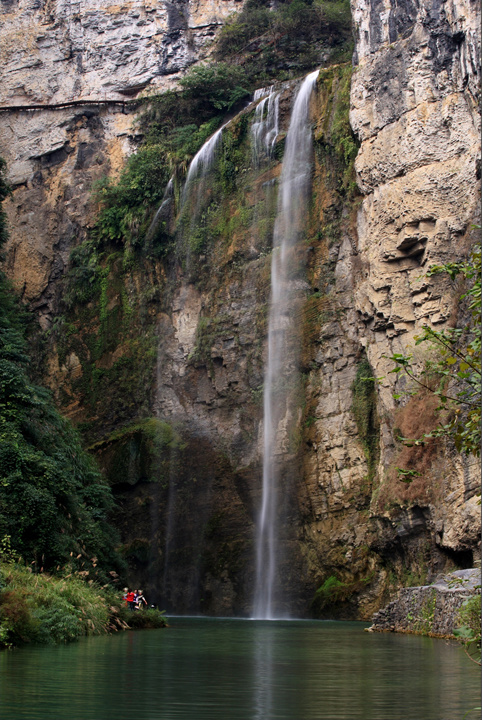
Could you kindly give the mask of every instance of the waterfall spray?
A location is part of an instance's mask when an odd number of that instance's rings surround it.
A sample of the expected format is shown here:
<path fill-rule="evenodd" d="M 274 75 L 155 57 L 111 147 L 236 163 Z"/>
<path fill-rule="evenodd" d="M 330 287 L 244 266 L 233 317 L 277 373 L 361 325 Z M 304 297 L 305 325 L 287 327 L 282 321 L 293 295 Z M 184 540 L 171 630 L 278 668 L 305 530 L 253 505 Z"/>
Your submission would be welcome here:
<path fill-rule="evenodd" d="M 294 332 L 293 308 L 300 286 L 296 277 L 297 266 L 293 264 L 294 249 L 303 229 L 307 205 L 306 200 L 310 188 L 312 137 L 309 113 L 310 99 L 319 71 L 315 71 L 306 77 L 299 90 L 293 108 L 286 143 L 279 189 L 277 216 L 274 229 L 271 274 L 271 293 L 268 332 L 268 358 L 265 372 L 264 395 L 263 454 L 263 474 L 262 501 L 256 531 L 256 572 L 253 617 L 257 619 L 274 619 L 276 615 L 274 604 L 279 583 L 277 575 L 280 561 L 279 544 L 279 530 L 277 513 L 279 505 L 278 490 L 279 471 L 277 458 L 282 455 L 285 432 L 284 423 L 288 414 L 289 392 L 290 383 L 296 370 L 296 348 L 290 348 L 290 337 Z"/>

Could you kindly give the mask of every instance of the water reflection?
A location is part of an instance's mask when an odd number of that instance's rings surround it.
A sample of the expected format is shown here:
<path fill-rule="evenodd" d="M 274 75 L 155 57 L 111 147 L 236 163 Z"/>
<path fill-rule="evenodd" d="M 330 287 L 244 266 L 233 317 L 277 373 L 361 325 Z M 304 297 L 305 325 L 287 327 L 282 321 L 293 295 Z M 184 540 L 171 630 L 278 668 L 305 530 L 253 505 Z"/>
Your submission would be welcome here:
<path fill-rule="evenodd" d="M 262 625 L 259 629 L 258 633 L 254 635 L 253 670 L 253 695 L 254 699 L 253 704 L 253 720 L 264 720 L 272 716 L 273 661 L 273 643 L 274 633 L 270 626 Z"/>
<path fill-rule="evenodd" d="M 276 622 L 193 619 L 172 619 L 170 629 L 122 634 L 105 638 L 92 638 L 74 645 L 54 648 L 30 648 L 0 654 L 0 717 L 6 720 L 131 720 L 265 720 L 460 720 L 468 710 L 467 720 L 481 717 L 470 709 L 480 706 L 480 673 L 457 645 L 420 637 L 366 634 L 359 623 Z"/>

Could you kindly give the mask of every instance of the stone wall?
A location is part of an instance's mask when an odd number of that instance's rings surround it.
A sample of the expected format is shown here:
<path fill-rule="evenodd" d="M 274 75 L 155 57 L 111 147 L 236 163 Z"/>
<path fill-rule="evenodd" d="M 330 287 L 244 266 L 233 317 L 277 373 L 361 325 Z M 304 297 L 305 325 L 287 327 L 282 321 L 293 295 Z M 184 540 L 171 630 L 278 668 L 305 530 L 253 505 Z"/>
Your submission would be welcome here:
<path fill-rule="evenodd" d="M 475 570 L 458 571 L 437 579 L 433 585 L 418 587 L 405 588 L 399 591 L 395 599 L 386 606 L 373 615 L 373 623 L 369 630 L 382 632 L 386 631 L 416 633 L 434 636 L 447 637 L 452 636 L 459 623 L 458 613 L 463 603 L 476 593 L 481 594 L 481 571 Z"/>

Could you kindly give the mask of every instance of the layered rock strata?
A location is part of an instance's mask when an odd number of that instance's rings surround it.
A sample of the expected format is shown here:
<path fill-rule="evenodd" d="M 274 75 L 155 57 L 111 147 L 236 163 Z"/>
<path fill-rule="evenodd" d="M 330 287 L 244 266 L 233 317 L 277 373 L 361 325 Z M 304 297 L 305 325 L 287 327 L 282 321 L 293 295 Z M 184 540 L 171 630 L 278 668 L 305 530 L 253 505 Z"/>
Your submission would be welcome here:
<path fill-rule="evenodd" d="M 3 68 L 0 101 L 2 105 L 54 104 L 77 100 L 121 100 L 131 97 L 149 85 L 166 87 L 172 75 L 184 70 L 204 55 L 217 29 L 226 17 L 240 7 L 240 0 L 178 0 L 158 2 L 131 1 L 115 4 L 100 0 L 73 2 L 62 0 L 38 3 L 31 0 L 4 1 L 1 5 L 0 14 L 2 22 L 0 63 Z"/>
<path fill-rule="evenodd" d="M 362 198 L 354 229 L 349 229 L 330 247 L 327 267 L 333 268 L 329 321 L 321 324 L 319 351 L 314 355 L 305 398 L 312 409 L 304 460 L 304 479 L 300 491 L 304 550 L 309 573 L 316 577 L 332 576 L 357 589 L 359 613 L 368 615 L 374 598 L 391 591 L 391 577 L 398 576 L 402 582 L 432 579 L 451 561 L 471 566 L 473 556 L 480 558 L 479 462 L 459 455 L 445 442 L 416 449 L 404 448 L 397 437 L 419 437 L 437 427 L 436 404 L 430 395 L 394 400 L 394 395 L 415 389 L 391 374 L 393 353 L 414 353 L 415 367 L 421 369 L 429 355 L 413 341 L 424 325 L 436 328 L 467 322 L 458 306 L 459 291 L 443 276 L 424 276 L 432 265 L 465 258 L 478 237 L 471 225 L 479 220 L 480 194 L 480 119 L 479 10 L 474 5 L 352 2 L 356 41 L 351 91 L 351 125 L 361 144 L 354 168 Z M 354 393 L 358 365 L 365 352 L 376 382 L 376 414 L 379 445 L 376 473 L 367 464 L 368 446 L 355 422 Z M 416 479 L 407 485 L 399 479 L 397 467 L 414 469 Z M 330 200 L 321 217 L 330 217 Z M 417 557 L 425 570 L 418 570 Z"/>
<path fill-rule="evenodd" d="M 92 199 L 93 183 L 106 175 L 116 176 L 136 146 L 136 133 L 133 129 L 134 112 L 123 104 L 144 89 L 168 88 L 176 83 L 176 78 L 193 63 L 206 56 L 217 29 L 228 15 L 240 7 L 240 0 L 174 0 L 170 2 L 129 2 L 116 5 L 108 2 L 36 2 L 18 0 L 0 3 L 0 152 L 9 167 L 9 180 L 15 191 L 14 200 L 6 207 L 12 229 L 7 268 L 23 297 L 38 313 L 43 329 L 50 327 L 55 313 L 58 281 L 64 272 L 70 250 L 86 237 L 85 231 L 92 223 L 96 206 Z"/>
<path fill-rule="evenodd" d="M 479 221 L 480 197 L 480 14 L 475 3 L 352 3 L 357 38 L 351 96 L 351 123 L 362 144 L 356 162 L 357 181 L 364 198 L 357 219 L 359 269 L 355 274 L 354 305 L 364 329 L 360 334 L 376 376 L 380 377 L 378 411 L 381 424 L 381 453 L 378 482 L 383 483 L 388 467 L 400 457 L 392 429 L 399 422 L 417 426 L 417 416 L 429 410 L 428 402 L 398 408 L 392 396 L 396 388 L 390 376 L 392 353 L 413 352 L 417 368 L 421 368 L 429 355 L 414 347 L 413 339 L 425 324 L 434 328 L 465 321 L 458 310 L 458 294 L 444 277 L 424 275 L 431 266 L 466 257 L 471 244 L 479 238 L 472 231 L 472 224 Z M 477 493 L 479 464 L 447 450 L 424 470 L 429 482 L 429 493 L 416 499 L 438 546 L 457 553 L 468 547 L 464 537 L 472 536 L 475 543 L 479 522 Z"/>

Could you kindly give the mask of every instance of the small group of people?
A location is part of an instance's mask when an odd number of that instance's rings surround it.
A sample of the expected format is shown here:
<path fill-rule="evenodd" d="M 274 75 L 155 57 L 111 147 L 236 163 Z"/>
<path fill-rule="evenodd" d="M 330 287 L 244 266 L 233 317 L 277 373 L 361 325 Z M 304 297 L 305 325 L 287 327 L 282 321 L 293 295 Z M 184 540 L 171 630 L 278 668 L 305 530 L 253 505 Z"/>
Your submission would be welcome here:
<path fill-rule="evenodd" d="M 132 590 L 125 587 L 123 598 L 125 601 L 128 608 L 133 611 L 147 608 L 147 602 L 143 594 L 142 590 Z"/>

